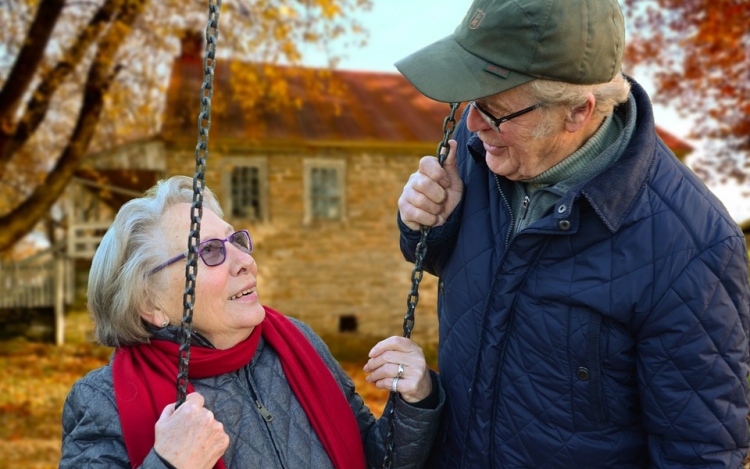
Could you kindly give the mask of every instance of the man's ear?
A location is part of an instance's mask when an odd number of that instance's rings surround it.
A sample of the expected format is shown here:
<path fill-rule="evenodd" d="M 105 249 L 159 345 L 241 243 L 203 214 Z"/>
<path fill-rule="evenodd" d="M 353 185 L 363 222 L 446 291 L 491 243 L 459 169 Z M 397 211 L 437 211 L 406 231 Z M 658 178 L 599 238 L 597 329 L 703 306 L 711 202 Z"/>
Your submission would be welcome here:
<path fill-rule="evenodd" d="M 564 126 L 566 131 L 573 133 L 585 128 L 590 121 L 593 115 L 596 103 L 596 99 L 590 92 L 585 103 L 575 108 L 571 112 L 570 119 L 566 120 Z"/>

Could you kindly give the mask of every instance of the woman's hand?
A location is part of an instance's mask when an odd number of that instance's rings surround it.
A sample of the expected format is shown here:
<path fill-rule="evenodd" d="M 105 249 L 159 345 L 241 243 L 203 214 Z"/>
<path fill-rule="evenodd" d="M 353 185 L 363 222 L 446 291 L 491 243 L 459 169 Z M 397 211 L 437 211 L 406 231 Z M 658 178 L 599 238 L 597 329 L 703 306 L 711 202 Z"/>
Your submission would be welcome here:
<path fill-rule="evenodd" d="M 410 403 L 416 403 L 428 397 L 432 391 L 432 382 L 422 349 L 413 341 L 404 337 L 393 336 L 382 341 L 375 345 L 368 354 L 370 358 L 363 369 L 366 373 L 370 373 L 366 379 L 380 389 L 393 390 L 394 386 L 403 399 Z M 403 370 L 400 377 L 399 370 Z"/>
<path fill-rule="evenodd" d="M 175 411 L 175 404 L 171 404 L 165 407 L 155 426 L 155 439 L 154 448 L 157 454 L 174 466 L 180 469 L 194 469 L 212 468 L 228 447 L 229 439 L 223 428 L 223 424 L 215 419 L 213 413 L 204 407 L 204 399 L 199 393 L 192 393 L 186 396 L 185 402 Z"/>

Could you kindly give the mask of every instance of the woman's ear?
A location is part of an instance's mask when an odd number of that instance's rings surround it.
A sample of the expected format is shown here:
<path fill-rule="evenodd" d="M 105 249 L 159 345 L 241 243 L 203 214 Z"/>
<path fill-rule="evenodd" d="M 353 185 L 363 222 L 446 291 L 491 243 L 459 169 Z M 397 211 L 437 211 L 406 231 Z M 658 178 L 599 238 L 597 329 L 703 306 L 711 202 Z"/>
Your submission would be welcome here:
<path fill-rule="evenodd" d="M 157 327 L 166 327 L 169 323 L 169 319 L 166 314 L 164 314 L 162 310 L 157 307 L 152 307 L 151 309 L 144 311 L 140 313 L 141 318 L 148 323 L 153 325 Z"/>
<path fill-rule="evenodd" d="M 596 105 L 596 99 L 590 92 L 585 103 L 575 108 L 571 111 L 570 118 L 566 120 L 564 126 L 566 131 L 573 133 L 585 128 L 591 119 Z"/>

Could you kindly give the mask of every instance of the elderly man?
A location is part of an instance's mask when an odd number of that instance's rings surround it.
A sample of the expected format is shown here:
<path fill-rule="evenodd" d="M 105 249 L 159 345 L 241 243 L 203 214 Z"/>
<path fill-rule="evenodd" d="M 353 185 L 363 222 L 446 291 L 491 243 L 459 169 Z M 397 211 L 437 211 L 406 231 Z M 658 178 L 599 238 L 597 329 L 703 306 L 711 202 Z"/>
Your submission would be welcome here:
<path fill-rule="evenodd" d="M 453 34 L 399 61 L 396 66 L 424 95 L 442 102 L 469 102 L 442 168 L 435 157 L 424 157 L 399 198 L 399 223 L 403 256 L 414 261 L 420 226 L 430 226 L 424 267 L 438 277 L 439 365 L 447 397 L 445 419 L 428 467 L 489 468 L 740 467 L 748 449 L 748 335 L 750 312 L 746 246 L 742 234 L 717 198 L 670 151 L 655 133 L 652 107 L 642 87 L 621 73 L 624 20 L 616 0 L 476 0 Z"/>

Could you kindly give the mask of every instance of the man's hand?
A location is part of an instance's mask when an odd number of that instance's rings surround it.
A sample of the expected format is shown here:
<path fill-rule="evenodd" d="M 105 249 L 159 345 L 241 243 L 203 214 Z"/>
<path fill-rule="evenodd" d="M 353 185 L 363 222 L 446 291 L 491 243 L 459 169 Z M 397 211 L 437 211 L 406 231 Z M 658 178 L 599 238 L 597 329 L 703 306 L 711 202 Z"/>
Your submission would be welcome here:
<path fill-rule="evenodd" d="M 442 168 L 437 158 L 429 156 L 423 157 L 420 162 L 418 171 L 411 175 L 399 199 L 398 204 L 401 219 L 411 230 L 419 230 L 421 226 L 434 227 L 443 225 L 461 200 L 463 189 L 463 182 L 460 178 L 456 162 L 456 153 L 457 143 L 454 139 L 449 141 L 450 150 Z"/>

